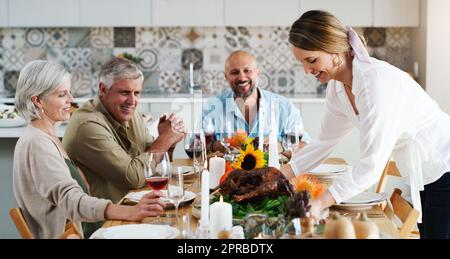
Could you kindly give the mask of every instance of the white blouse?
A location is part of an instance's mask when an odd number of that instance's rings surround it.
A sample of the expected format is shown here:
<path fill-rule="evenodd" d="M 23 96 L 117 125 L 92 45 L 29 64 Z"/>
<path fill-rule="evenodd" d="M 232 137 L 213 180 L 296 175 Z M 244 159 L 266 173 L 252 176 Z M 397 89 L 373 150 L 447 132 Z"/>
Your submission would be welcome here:
<path fill-rule="evenodd" d="M 327 91 L 324 115 L 320 132 L 317 139 L 295 154 L 290 163 L 291 167 L 296 175 L 313 169 L 328 157 L 338 143 L 356 126 L 360 131 L 360 157 L 353 167 L 352 172 L 337 179 L 329 189 L 337 204 L 352 197 L 376 183 L 380 178 L 388 159 L 392 155 L 396 162 L 400 172 L 407 180 L 411 186 L 411 195 L 414 207 L 421 211 L 419 191 L 423 190 L 425 185 L 433 182 L 440 178 L 444 173 L 450 171 L 450 118 L 407 73 L 383 61 L 371 58 L 372 63 L 364 63 L 355 58 L 353 62 L 353 73 L 352 92 L 355 97 L 355 102 L 359 115 L 356 115 L 341 82 L 334 81 L 330 82 Z"/>

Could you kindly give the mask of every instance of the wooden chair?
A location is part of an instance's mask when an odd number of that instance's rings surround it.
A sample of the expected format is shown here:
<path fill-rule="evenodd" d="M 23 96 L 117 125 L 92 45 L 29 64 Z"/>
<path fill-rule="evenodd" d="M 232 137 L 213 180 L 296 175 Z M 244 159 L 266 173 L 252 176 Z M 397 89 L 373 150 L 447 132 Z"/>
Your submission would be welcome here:
<path fill-rule="evenodd" d="M 17 229 L 18 229 L 19 233 L 23 239 L 34 239 L 34 238 L 20 208 L 11 208 L 9 212 L 11 218 Z M 82 236 L 80 232 L 77 228 L 73 223 L 69 221 L 66 225 L 65 228 L 65 232 L 58 238 L 61 239 L 78 239 L 82 238 Z"/>
<path fill-rule="evenodd" d="M 384 210 L 385 214 L 394 221 L 394 217 L 396 217 L 402 222 L 402 226 L 399 229 L 399 234 L 400 238 L 418 238 L 418 232 L 414 231 L 420 214 L 417 210 L 413 208 L 411 204 L 401 196 L 402 191 L 396 188 L 392 194 L 388 203 Z"/>
<path fill-rule="evenodd" d="M 401 175 L 396 165 L 395 161 L 388 161 L 384 169 L 381 177 L 377 186 L 376 191 L 378 193 L 384 192 L 386 187 L 389 176 L 401 177 Z"/>

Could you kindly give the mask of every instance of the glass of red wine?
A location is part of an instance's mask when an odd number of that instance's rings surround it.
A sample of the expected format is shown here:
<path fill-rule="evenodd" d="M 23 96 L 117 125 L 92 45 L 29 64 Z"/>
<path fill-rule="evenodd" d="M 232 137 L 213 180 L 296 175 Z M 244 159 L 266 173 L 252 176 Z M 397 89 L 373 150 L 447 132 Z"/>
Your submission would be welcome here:
<path fill-rule="evenodd" d="M 154 190 L 161 190 L 166 188 L 167 186 L 169 174 L 171 167 L 170 161 L 167 152 L 147 152 L 145 171 L 145 178 L 148 187 Z"/>

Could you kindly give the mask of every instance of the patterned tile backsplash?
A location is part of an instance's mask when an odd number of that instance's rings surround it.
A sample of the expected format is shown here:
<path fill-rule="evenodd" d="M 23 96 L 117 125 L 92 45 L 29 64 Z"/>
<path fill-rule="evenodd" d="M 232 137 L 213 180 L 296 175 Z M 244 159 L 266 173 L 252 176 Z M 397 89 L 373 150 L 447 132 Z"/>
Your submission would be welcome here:
<path fill-rule="evenodd" d="M 324 89 L 319 87 L 320 83 L 311 76 L 306 75 L 292 54 L 288 41 L 288 27 L 152 27 L 118 28 L 99 27 L 93 28 L 0 28 L 0 95 L 13 97 L 19 72 L 27 62 L 37 59 L 47 59 L 61 63 L 71 71 L 73 80 L 72 89 L 75 97 L 86 97 L 96 94 L 95 85 L 101 65 L 115 55 L 126 53 L 132 54 L 141 60 L 139 65 L 145 76 L 143 93 L 189 93 L 189 64 L 194 63 L 194 82 L 200 84 L 204 93 L 215 94 L 229 87 L 223 75 L 224 61 L 233 50 L 243 49 L 253 54 L 256 58 L 261 70 L 259 81 L 261 87 L 284 95 L 315 93 Z M 410 28 L 357 28 L 365 37 L 368 43 L 369 51 L 372 56 L 385 60 L 398 67 L 405 70 L 409 68 L 410 36 Z"/>

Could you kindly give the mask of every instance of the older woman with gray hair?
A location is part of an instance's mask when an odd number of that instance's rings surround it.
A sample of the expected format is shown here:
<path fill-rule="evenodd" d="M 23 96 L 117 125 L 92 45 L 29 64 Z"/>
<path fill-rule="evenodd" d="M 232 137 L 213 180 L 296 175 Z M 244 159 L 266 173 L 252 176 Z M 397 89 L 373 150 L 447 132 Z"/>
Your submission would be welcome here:
<path fill-rule="evenodd" d="M 110 219 L 140 221 L 146 217 L 157 215 L 163 211 L 163 206 L 158 199 L 161 193 L 153 192 L 147 195 L 135 206 L 126 206 L 113 204 L 110 200 L 95 198 L 88 195 L 88 189 L 83 175 L 69 158 L 56 133 L 56 123 L 70 119 L 70 109 L 73 98 L 70 91 L 71 84 L 70 75 L 62 65 L 46 61 L 32 61 L 23 68 L 19 77 L 15 99 L 16 107 L 21 117 L 30 122 L 16 144 L 14 155 L 13 178 L 14 192 L 16 199 L 35 238 L 56 238 L 64 232 L 65 225 L 68 220 L 73 221 L 78 228 L 82 228 L 80 222 L 95 222 Z"/>

